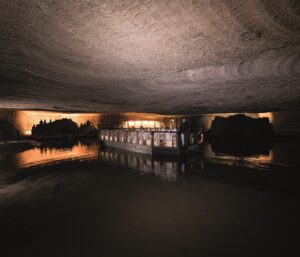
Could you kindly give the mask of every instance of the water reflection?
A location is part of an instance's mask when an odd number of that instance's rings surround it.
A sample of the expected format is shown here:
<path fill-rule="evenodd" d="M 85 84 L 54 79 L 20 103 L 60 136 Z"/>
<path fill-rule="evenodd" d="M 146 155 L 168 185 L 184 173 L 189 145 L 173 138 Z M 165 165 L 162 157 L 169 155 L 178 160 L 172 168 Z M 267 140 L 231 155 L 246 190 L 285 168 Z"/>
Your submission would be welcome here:
<path fill-rule="evenodd" d="M 28 168 L 36 166 L 43 166 L 55 164 L 65 161 L 71 161 L 78 160 L 82 161 L 86 160 L 95 159 L 98 157 L 98 145 L 97 141 L 93 140 L 54 140 L 50 141 L 43 141 L 40 147 L 36 147 L 28 150 L 22 151 L 8 152 L 4 151 L 0 152 L 0 180 L 12 178 L 21 174 L 24 168 Z"/>
<path fill-rule="evenodd" d="M 261 156 L 269 156 L 271 151 L 273 147 L 272 143 L 268 141 L 261 141 L 255 140 L 251 141 L 247 140 L 232 141 L 222 141 L 218 140 L 220 141 L 212 141 L 211 144 L 212 151 L 217 154 L 229 155 L 234 156 L 242 157 Z"/>
<path fill-rule="evenodd" d="M 198 162 L 202 163 L 204 161 L 201 159 L 197 160 L 196 162 L 191 160 L 178 158 L 169 158 L 167 157 L 161 158 L 154 156 L 152 157 L 148 155 L 142 155 L 125 152 L 120 152 L 109 149 L 100 151 L 99 158 L 103 161 L 116 164 L 137 171 L 142 175 L 155 175 L 163 181 L 173 182 L 178 178 L 178 173 L 182 173 L 188 171 L 196 170 L 198 171 L 202 169 L 203 165 L 195 167 L 195 163 Z"/>
<path fill-rule="evenodd" d="M 64 160 L 74 160 L 78 159 L 82 160 L 94 158 L 98 157 L 98 144 L 94 141 L 61 141 L 45 142 L 39 147 L 25 151 L 16 155 L 18 162 L 18 167 L 22 168 L 40 165 L 52 164 Z"/>
<path fill-rule="evenodd" d="M 260 169 L 269 169 L 269 166 L 275 163 L 273 151 L 273 145 L 268 142 L 211 142 L 213 143 L 204 145 L 203 149 L 203 153 L 204 157 L 212 162 L 223 164 L 239 166 Z M 282 162 L 281 165 L 285 165 Z"/>
<path fill-rule="evenodd" d="M 218 163 L 224 165 L 237 166 L 250 168 L 254 169 L 265 170 L 272 170 L 276 166 L 277 168 L 282 167 L 290 167 L 295 171 L 300 164 L 300 160 L 298 154 L 298 143 L 289 143 L 279 142 L 272 144 L 266 143 L 263 145 L 258 145 L 253 148 L 253 145 L 250 144 L 238 145 L 238 147 L 234 146 L 233 144 L 218 146 L 211 144 L 205 144 L 203 148 L 203 155 L 204 159 L 214 163 Z"/>
<path fill-rule="evenodd" d="M 258 252 L 263 256 L 280 254 L 290 256 L 298 247 L 296 234 L 299 222 L 298 201 L 299 189 L 298 185 L 299 177 L 287 172 L 262 172 L 258 169 L 246 169 L 217 164 L 209 156 L 190 156 L 186 158 L 177 158 L 140 155 L 108 149 L 99 149 L 96 142 L 69 141 L 65 143 L 43 143 L 42 148 L 32 149 L 36 158 L 21 164 L 20 158 L 26 151 L 8 155 L 9 161 L 0 153 L 0 168 L 8 172 L 14 162 L 18 163 L 18 172 L 32 173 L 21 179 L 11 180 L 6 184 L 1 181 L 0 188 L 1 243 L 3 256 L 123 256 L 155 256 L 158 252 L 165 256 L 242 256 L 256 256 Z M 81 158 L 73 158 L 70 153 L 81 154 Z M 276 160 L 276 146 L 273 150 Z"/>
<path fill-rule="evenodd" d="M 184 157 L 152 156 L 120 151 L 113 149 L 100 149 L 97 140 L 91 139 L 89 140 L 70 140 L 44 141 L 41 146 L 31 149 L 19 152 L 0 152 L 0 181 L 16 177 L 25 172 L 30 168 L 46 166 L 58 164 L 64 162 L 76 162 L 95 161 L 108 163 L 137 171 L 142 175 L 154 175 L 163 181 L 174 182 L 181 173 L 193 173 L 198 174 L 204 171 L 207 163 L 250 168 L 258 170 L 271 170 L 273 165 L 286 166 L 290 166 L 299 163 L 298 157 L 292 154 L 296 152 L 294 148 L 290 146 L 273 145 L 256 146 L 251 148 L 247 145 L 243 145 L 243 149 L 219 144 L 204 144 L 202 154 L 188 156 Z M 285 151 L 278 151 L 283 148 Z"/>
<path fill-rule="evenodd" d="M 186 185 L 192 176 L 223 183 L 245 185 L 266 190 L 284 190 L 289 193 L 298 187 L 290 185 L 298 181 L 296 171 L 299 164 L 299 159 L 297 155 L 297 145 L 283 145 L 275 144 L 268 152 L 258 153 L 251 155 L 217 152 L 210 144 L 204 144 L 203 152 L 196 155 L 178 157 L 164 156 L 152 156 L 116 150 L 108 148 L 102 150 L 95 139 L 87 140 L 46 141 L 39 147 L 19 152 L 0 152 L 0 197 L 7 196 L 22 195 L 22 192 L 27 191 L 37 192 L 45 189 L 47 194 L 55 193 L 63 186 L 75 186 L 79 183 L 83 183 L 84 179 L 90 177 L 89 173 L 104 173 L 108 171 L 113 171 L 112 176 L 117 172 L 133 178 L 139 175 L 150 181 L 157 180 L 166 184 Z M 134 172 L 130 174 L 129 170 Z"/>

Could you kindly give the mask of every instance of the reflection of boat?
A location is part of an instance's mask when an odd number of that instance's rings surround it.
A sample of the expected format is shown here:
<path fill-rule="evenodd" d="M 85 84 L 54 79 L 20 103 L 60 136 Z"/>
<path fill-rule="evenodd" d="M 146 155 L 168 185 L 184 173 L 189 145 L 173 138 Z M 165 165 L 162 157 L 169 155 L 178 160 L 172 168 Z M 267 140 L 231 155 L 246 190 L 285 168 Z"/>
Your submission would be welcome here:
<path fill-rule="evenodd" d="M 105 162 L 112 163 L 138 171 L 143 175 L 150 175 L 152 174 L 164 181 L 172 182 L 177 180 L 179 174 L 184 173 L 198 173 L 204 170 L 204 164 L 203 159 L 199 156 L 194 156 L 188 155 L 184 156 L 164 155 L 152 155 L 146 154 L 136 153 L 129 151 L 125 151 L 118 149 L 106 148 L 105 150 L 101 149 L 99 153 L 99 159 Z"/>
<path fill-rule="evenodd" d="M 258 155 L 263 155 L 268 156 L 272 148 L 272 144 L 270 141 L 256 140 L 229 140 L 231 141 L 225 140 L 211 140 L 210 142 L 212 149 L 212 151 L 216 153 L 217 154 L 230 155 L 240 157 L 248 157 Z"/>
<path fill-rule="evenodd" d="M 102 161 L 106 161 L 111 163 L 115 163 L 124 167 L 127 167 L 133 170 L 139 171 L 143 175 L 150 175 L 152 174 L 160 178 L 164 181 L 175 181 L 180 171 L 179 167 L 181 167 L 180 163 L 180 159 L 169 158 L 157 159 L 150 155 L 144 154 L 139 154 L 122 151 L 118 151 L 110 149 L 104 150 L 106 151 L 101 150 L 99 156 Z"/>
<path fill-rule="evenodd" d="M 14 141 L 0 142 L 0 150 L 2 150 L 9 151 L 7 150 L 19 151 L 27 149 L 34 147 L 36 147 L 41 145 L 39 142 L 31 140 L 27 140 L 23 141 Z"/>

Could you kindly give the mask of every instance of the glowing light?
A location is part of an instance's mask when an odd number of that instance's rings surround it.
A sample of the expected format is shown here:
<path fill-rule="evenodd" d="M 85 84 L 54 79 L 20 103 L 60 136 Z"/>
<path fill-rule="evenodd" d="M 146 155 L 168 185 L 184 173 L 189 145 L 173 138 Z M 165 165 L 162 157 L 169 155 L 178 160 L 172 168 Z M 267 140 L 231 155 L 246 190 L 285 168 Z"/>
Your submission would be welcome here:
<path fill-rule="evenodd" d="M 274 122 L 273 113 L 269 112 L 265 113 L 222 113 L 208 114 L 202 115 L 201 120 L 202 125 L 206 131 L 207 130 L 211 127 L 211 124 L 213 120 L 214 120 L 216 116 L 223 117 L 225 118 L 234 115 L 243 114 L 249 117 L 254 118 L 269 118 L 270 123 L 272 123 Z"/>
<path fill-rule="evenodd" d="M 128 127 L 134 127 L 135 125 L 134 121 L 129 121 L 128 123 L 127 121 Z"/>
<path fill-rule="evenodd" d="M 95 143 L 94 145 L 90 146 L 77 145 L 69 149 L 54 149 L 56 148 L 44 150 L 37 148 L 31 149 L 20 153 L 16 156 L 18 161 L 19 167 L 29 167 L 43 164 L 43 165 L 52 163 L 63 160 L 78 159 L 90 158 L 97 157 L 98 153 L 98 147 Z"/>
<path fill-rule="evenodd" d="M 274 163 L 274 153 L 272 149 L 270 149 L 268 154 L 259 154 L 246 157 L 236 156 L 228 154 L 218 154 L 214 153 L 210 144 L 206 144 L 208 145 L 205 145 L 203 153 L 205 158 L 209 158 L 211 162 L 233 166 L 239 166 L 266 170 L 268 169 L 270 164 Z"/>
<path fill-rule="evenodd" d="M 144 128 L 159 128 L 161 126 L 161 122 L 159 121 L 142 120 L 137 120 L 139 121 L 129 121 L 123 122 L 122 128 L 140 128 L 142 126 Z"/>
<path fill-rule="evenodd" d="M 274 121 L 273 113 L 269 112 L 265 113 L 260 113 L 257 115 L 261 118 L 268 118 L 270 122 L 271 123 L 275 122 Z"/>
<path fill-rule="evenodd" d="M 18 111 L 17 114 L 17 120 L 18 124 L 17 124 L 20 129 L 22 135 L 31 135 L 31 131 L 32 127 L 34 124 L 38 124 L 40 120 L 46 120 L 48 123 L 51 119 L 52 121 L 64 118 L 68 118 L 71 119 L 79 125 L 82 123 L 84 123 L 88 120 L 95 126 L 97 126 L 99 118 L 99 114 L 91 114 L 85 113 L 83 114 L 65 113 L 50 112 L 44 111 Z"/>

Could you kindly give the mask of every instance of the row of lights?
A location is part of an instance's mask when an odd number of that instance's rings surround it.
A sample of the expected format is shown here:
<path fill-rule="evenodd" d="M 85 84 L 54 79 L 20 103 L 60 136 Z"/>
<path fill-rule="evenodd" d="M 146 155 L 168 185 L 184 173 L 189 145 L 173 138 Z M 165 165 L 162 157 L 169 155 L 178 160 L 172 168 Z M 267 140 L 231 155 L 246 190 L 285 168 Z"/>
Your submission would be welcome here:
<path fill-rule="evenodd" d="M 153 121 L 144 120 L 140 121 L 127 121 L 123 123 L 123 128 L 141 128 L 139 127 L 148 128 L 160 128 L 162 124 L 161 123 L 160 121 Z"/>

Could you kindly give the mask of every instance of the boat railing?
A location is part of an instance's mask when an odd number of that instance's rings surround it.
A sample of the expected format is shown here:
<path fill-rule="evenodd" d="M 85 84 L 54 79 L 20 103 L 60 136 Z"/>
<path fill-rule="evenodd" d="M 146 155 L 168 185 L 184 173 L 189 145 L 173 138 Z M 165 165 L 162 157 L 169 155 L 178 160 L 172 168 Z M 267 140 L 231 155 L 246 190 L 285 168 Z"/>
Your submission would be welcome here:
<path fill-rule="evenodd" d="M 136 130 L 130 129 L 132 130 L 122 129 L 101 129 L 99 132 L 99 139 L 105 141 L 117 142 L 133 144 L 149 146 L 156 147 L 176 147 L 187 146 L 193 143 L 193 137 L 191 137 L 192 134 L 188 132 L 182 133 L 177 131 L 165 130 Z"/>

